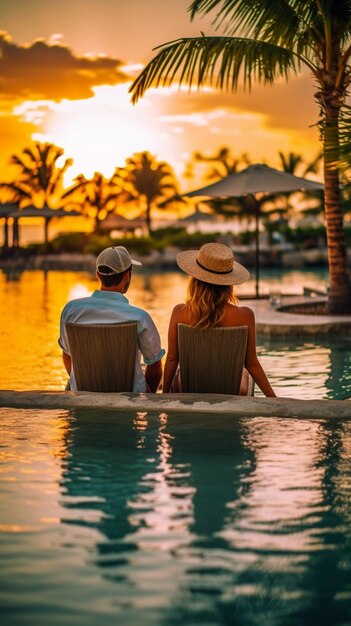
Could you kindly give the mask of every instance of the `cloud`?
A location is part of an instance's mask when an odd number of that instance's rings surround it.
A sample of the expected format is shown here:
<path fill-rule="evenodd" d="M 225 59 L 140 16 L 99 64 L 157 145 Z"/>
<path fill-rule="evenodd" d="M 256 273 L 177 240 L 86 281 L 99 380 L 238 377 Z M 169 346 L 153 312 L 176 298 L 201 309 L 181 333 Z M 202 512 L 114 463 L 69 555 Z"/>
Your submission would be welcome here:
<path fill-rule="evenodd" d="M 99 85 L 114 85 L 131 79 L 122 69 L 124 63 L 120 60 L 111 57 L 100 55 L 89 55 L 77 56 L 69 46 L 57 42 L 58 37 L 50 42 L 39 39 L 30 44 L 16 44 L 6 32 L 0 30 L 0 91 L 2 99 L 31 99 L 35 100 L 48 99 L 58 101 L 65 98 L 74 100 L 88 98 L 93 95 L 92 87 Z"/>
<path fill-rule="evenodd" d="M 280 81 L 273 87 L 254 85 L 251 92 L 245 92 L 241 90 L 233 94 L 209 88 L 189 91 L 189 89 L 184 87 L 178 90 L 176 84 L 171 88 L 152 90 L 164 96 L 164 113 L 169 116 L 188 115 L 195 114 L 200 115 L 211 111 L 224 110 L 229 113 L 249 113 L 266 116 L 267 123 L 272 129 L 282 128 L 309 133 L 309 128 L 318 121 L 318 109 L 313 98 L 313 94 L 315 90 L 312 79 L 306 74 L 290 77 L 290 82 Z"/>

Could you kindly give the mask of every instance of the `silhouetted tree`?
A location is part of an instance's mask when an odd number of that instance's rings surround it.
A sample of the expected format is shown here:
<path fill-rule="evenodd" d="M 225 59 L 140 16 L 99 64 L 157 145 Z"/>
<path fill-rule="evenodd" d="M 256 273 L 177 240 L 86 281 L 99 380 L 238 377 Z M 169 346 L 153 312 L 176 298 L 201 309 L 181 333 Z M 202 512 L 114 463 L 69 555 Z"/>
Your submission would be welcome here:
<path fill-rule="evenodd" d="M 109 213 L 115 212 L 118 205 L 124 193 L 122 188 L 113 177 L 109 179 L 105 178 L 100 172 L 95 172 L 92 178 L 86 178 L 82 173 L 75 178 L 75 183 L 63 194 L 63 198 L 70 201 L 73 206 L 80 206 L 83 214 L 93 217 L 95 226 L 94 227 L 95 232 L 99 232 L 101 223 Z"/>
<path fill-rule="evenodd" d="M 159 161 L 152 155 L 149 152 L 145 151 L 140 153 L 136 153 L 126 161 L 125 174 L 124 182 L 126 191 L 129 192 L 130 198 L 140 201 L 145 219 L 149 235 L 152 235 L 152 224 L 151 217 L 152 209 L 157 207 L 164 208 L 158 204 L 168 197 L 174 196 L 177 192 L 177 182 L 173 171 L 170 165 L 163 161 Z"/>
<path fill-rule="evenodd" d="M 24 149 L 21 155 L 12 155 L 9 162 L 17 167 L 19 172 L 14 182 L 4 183 L 1 186 L 6 188 L 13 192 L 13 201 L 19 201 L 21 206 L 26 203 L 32 203 L 40 207 L 47 206 L 54 208 L 61 208 L 63 204 L 62 200 L 62 196 L 64 185 L 64 175 L 73 162 L 72 159 L 66 159 L 61 167 L 57 163 L 64 153 L 63 149 L 51 143 L 41 143 L 37 142 L 32 147 Z"/>

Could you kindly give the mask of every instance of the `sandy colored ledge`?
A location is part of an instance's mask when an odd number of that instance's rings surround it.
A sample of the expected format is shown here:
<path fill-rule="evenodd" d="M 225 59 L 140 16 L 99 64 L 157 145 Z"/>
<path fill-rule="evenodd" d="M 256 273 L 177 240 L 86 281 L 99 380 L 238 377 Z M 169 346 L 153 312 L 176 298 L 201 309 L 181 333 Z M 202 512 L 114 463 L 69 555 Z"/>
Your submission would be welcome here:
<path fill-rule="evenodd" d="M 226 414 L 241 417 L 249 416 L 333 419 L 342 418 L 351 419 L 351 401 L 345 400 L 302 400 L 286 398 L 249 398 L 237 396 L 202 394 L 148 394 L 118 393 L 114 394 L 79 392 L 10 391 L 0 391 L 0 407 L 38 409 L 51 409 L 98 408 L 119 411 L 139 411 L 173 413 L 199 413 Z"/>
<path fill-rule="evenodd" d="M 326 335 L 330 334 L 342 336 L 351 334 L 351 315 L 338 316 L 324 315 L 312 315 L 292 313 L 282 310 L 273 308 L 268 299 L 263 299 L 259 300 L 246 300 L 241 303 L 248 306 L 254 310 L 256 319 L 256 328 L 258 333 L 267 336 L 304 336 L 322 334 Z M 326 298 L 309 298 L 301 296 L 293 297 L 282 297 L 282 308 L 288 305 L 309 304 L 312 302 L 319 303 L 324 303 Z"/>

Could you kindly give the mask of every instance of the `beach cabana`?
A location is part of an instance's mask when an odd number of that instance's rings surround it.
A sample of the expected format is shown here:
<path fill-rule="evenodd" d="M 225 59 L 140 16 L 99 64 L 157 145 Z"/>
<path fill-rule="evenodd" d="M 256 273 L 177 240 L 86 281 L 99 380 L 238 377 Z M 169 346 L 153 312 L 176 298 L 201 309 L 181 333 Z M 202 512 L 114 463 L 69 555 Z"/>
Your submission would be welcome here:
<path fill-rule="evenodd" d="M 212 213 L 206 213 L 198 209 L 197 208 L 195 212 L 185 217 L 178 220 L 173 224 L 176 226 L 187 226 L 193 224 L 197 225 L 200 221 L 209 222 L 217 220 L 217 216 Z"/>
<path fill-rule="evenodd" d="M 72 211 L 67 211 L 62 208 L 58 209 L 52 209 L 47 206 L 39 208 L 32 205 L 23 209 L 14 211 L 9 215 L 14 218 L 13 233 L 13 247 L 19 247 L 19 227 L 18 220 L 24 218 L 44 218 L 44 241 L 46 246 L 48 243 L 48 229 L 50 221 L 54 218 L 71 217 L 79 216 L 81 215 L 78 211 L 70 210 Z"/>
<path fill-rule="evenodd" d="M 4 231 L 3 244 L 3 248 L 9 248 L 9 234 L 8 221 L 14 212 L 18 210 L 18 204 L 14 203 L 4 203 L 0 205 L 0 218 L 4 218 Z"/>
<path fill-rule="evenodd" d="M 111 232 L 113 230 L 125 232 L 134 232 L 138 229 L 144 229 L 145 225 L 145 220 L 140 218 L 128 219 L 121 215 L 110 215 L 101 223 L 100 228 L 103 231 Z"/>

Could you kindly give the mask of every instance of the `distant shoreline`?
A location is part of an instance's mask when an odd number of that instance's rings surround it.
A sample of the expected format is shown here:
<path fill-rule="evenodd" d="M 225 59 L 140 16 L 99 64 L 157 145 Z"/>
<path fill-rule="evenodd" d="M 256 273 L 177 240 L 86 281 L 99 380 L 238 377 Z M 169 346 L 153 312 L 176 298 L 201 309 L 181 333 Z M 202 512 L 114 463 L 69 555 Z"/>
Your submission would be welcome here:
<path fill-rule="evenodd" d="M 94 254 L 70 253 L 49 254 L 27 256 L 20 254 L 0 259 L 0 268 L 5 272 L 31 270 L 85 271 L 95 273 L 95 258 Z M 279 249 L 272 247 L 260 250 L 260 267 L 273 267 L 291 269 L 291 268 L 300 269 L 312 267 L 327 267 L 327 248 L 313 248 L 305 250 L 289 250 Z M 154 251 L 146 255 L 133 253 L 133 257 L 141 261 L 145 268 L 176 268 L 176 257 L 179 250 L 173 247 L 160 251 Z M 233 247 L 235 259 L 250 268 L 254 267 L 255 261 L 255 254 L 253 249 L 246 246 Z M 349 250 L 349 258 L 351 266 L 351 250 Z"/>

